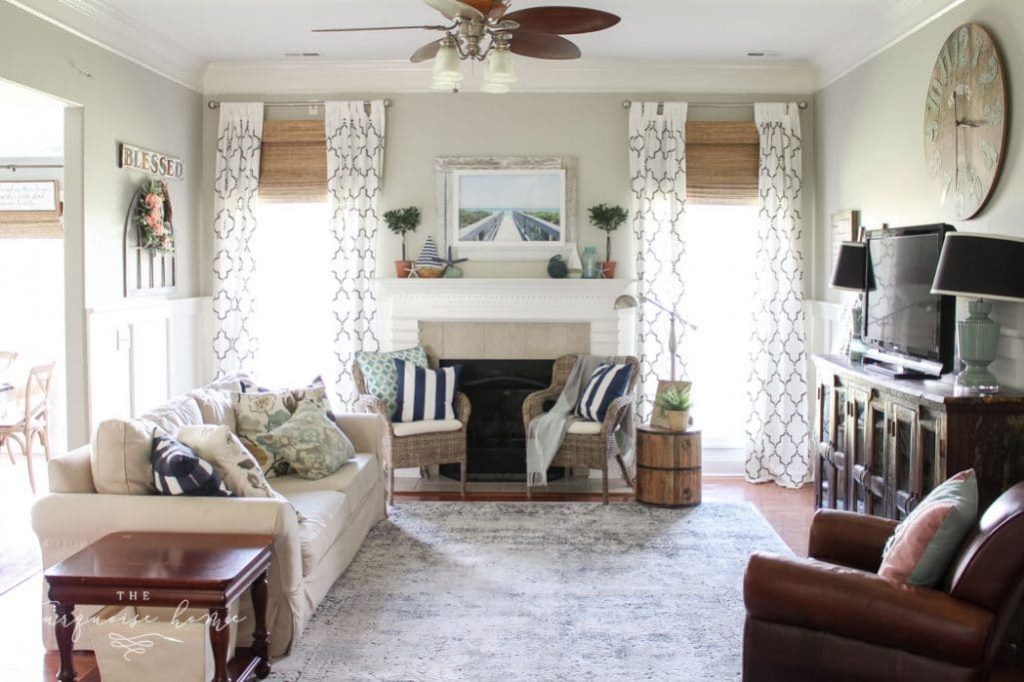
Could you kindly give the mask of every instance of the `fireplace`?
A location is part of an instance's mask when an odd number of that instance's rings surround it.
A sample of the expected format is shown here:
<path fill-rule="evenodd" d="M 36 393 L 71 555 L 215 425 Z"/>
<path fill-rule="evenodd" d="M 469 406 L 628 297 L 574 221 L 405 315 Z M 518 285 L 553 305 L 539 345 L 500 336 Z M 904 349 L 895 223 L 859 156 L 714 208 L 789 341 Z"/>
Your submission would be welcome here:
<path fill-rule="evenodd" d="M 547 388 L 551 381 L 553 360 L 520 359 L 468 360 L 449 359 L 440 361 L 441 366 L 463 365 L 459 389 L 466 394 L 473 408 L 467 432 L 468 480 L 473 481 L 525 481 L 526 463 L 525 432 L 522 417 L 522 403 L 529 394 Z M 459 480 L 459 465 L 441 465 L 441 475 Z M 564 468 L 552 468 L 549 472 L 549 481 L 564 477 Z"/>

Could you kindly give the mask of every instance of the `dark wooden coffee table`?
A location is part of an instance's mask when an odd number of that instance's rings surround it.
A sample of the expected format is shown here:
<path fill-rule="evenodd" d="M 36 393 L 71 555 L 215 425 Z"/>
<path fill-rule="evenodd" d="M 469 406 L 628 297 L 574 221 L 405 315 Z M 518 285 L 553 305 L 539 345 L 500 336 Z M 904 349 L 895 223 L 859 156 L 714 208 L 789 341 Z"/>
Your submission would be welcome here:
<path fill-rule="evenodd" d="M 210 638 L 215 664 L 214 682 L 231 682 L 228 669 L 229 643 L 228 608 L 248 588 L 251 592 L 255 615 L 255 626 L 250 660 L 240 670 L 236 682 L 255 676 L 262 679 L 270 675 L 269 634 L 266 622 L 268 577 L 273 536 L 253 535 L 125 532 L 108 535 L 49 569 L 44 574 L 49 586 L 49 597 L 56 610 L 55 629 L 60 657 L 59 682 L 73 682 L 77 679 L 72 660 L 75 604 L 168 607 L 177 607 L 187 600 L 189 607 L 207 608 L 211 617 Z M 221 628 L 213 627 L 215 623 L 226 624 Z"/>

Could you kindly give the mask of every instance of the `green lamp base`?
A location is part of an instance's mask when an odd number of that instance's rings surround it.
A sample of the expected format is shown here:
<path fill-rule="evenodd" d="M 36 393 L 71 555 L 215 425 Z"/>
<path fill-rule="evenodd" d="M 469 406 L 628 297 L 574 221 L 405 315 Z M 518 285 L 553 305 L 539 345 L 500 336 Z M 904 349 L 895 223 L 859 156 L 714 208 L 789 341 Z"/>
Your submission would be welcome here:
<path fill-rule="evenodd" d="M 969 317 L 959 322 L 958 327 L 960 347 L 960 357 L 966 368 L 956 376 L 956 386 L 974 392 L 998 392 L 999 383 L 987 367 L 996 359 L 1000 328 L 999 324 L 990 319 L 991 303 L 983 298 L 969 303 Z"/>

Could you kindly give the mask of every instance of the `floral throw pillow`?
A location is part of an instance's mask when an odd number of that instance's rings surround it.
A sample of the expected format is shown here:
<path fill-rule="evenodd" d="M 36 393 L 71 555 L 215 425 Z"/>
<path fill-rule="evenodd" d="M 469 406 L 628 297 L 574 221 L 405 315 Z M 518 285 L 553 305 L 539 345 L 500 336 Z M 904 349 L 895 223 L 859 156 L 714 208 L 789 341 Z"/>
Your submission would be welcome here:
<path fill-rule="evenodd" d="M 294 416 L 289 420 L 269 433 L 256 436 L 254 440 L 277 458 L 287 462 L 291 471 L 306 479 L 318 479 L 326 477 L 341 468 L 347 460 L 354 456 L 355 450 L 351 442 L 333 421 L 328 419 L 321 409 L 314 403 L 307 401 L 300 404 Z"/>
<path fill-rule="evenodd" d="M 269 477 L 286 474 L 288 470 L 287 462 L 251 446 L 252 442 L 258 445 L 256 437 L 273 431 L 289 421 L 300 406 L 307 403 L 313 406 L 326 418 L 326 389 L 321 385 L 303 389 L 256 393 L 234 393 L 233 397 L 238 436 L 260 464 L 265 475 Z"/>
<path fill-rule="evenodd" d="M 365 386 L 367 393 L 380 399 L 386 404 L 387 414 L 393 414 L 396 408 L 398 395 L 398 376 L 394 360 L 399 359 L 418 367 L 426 368 L 428 364 L 426 353 L 422 345 L 410 348 L 389 352 L 376 352 L 356 351 L 355 359 L 363 375 Z"/>

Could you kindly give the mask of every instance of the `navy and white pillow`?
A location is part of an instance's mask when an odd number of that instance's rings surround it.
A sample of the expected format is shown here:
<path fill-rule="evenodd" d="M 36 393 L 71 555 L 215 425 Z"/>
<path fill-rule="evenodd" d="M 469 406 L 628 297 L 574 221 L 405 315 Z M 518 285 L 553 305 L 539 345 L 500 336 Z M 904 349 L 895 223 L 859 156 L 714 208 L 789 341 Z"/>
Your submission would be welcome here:
<path fill-rule="evenodd" d="M 421 367 L 396 357 L 394 361 L 397 373 L 398 387 L 396 408 L 392 417 L 392 422 L 406 422 L 455 419 L 454 400 L 457 391 L 462 365 L 456 365 L 435 370 Z"/>
<path fill-rule="evenodd" d="M 610 404 L 616 399 L 626 394 L 628 390 L 633 366 L 626 364 L 602 364 L 594 371 L 579 395 L 574 412 L 576 416 L 588 421 L 603 422 Z"/>
<path fill-rule="evenodd" d="M 198 457 L 192 449 L 172 438 L 162 435 L 154 435 L 150 458 L 157 492 L 162 495 L 209 496 L 232 496 L 230 492 L 210 463 Z"/>

